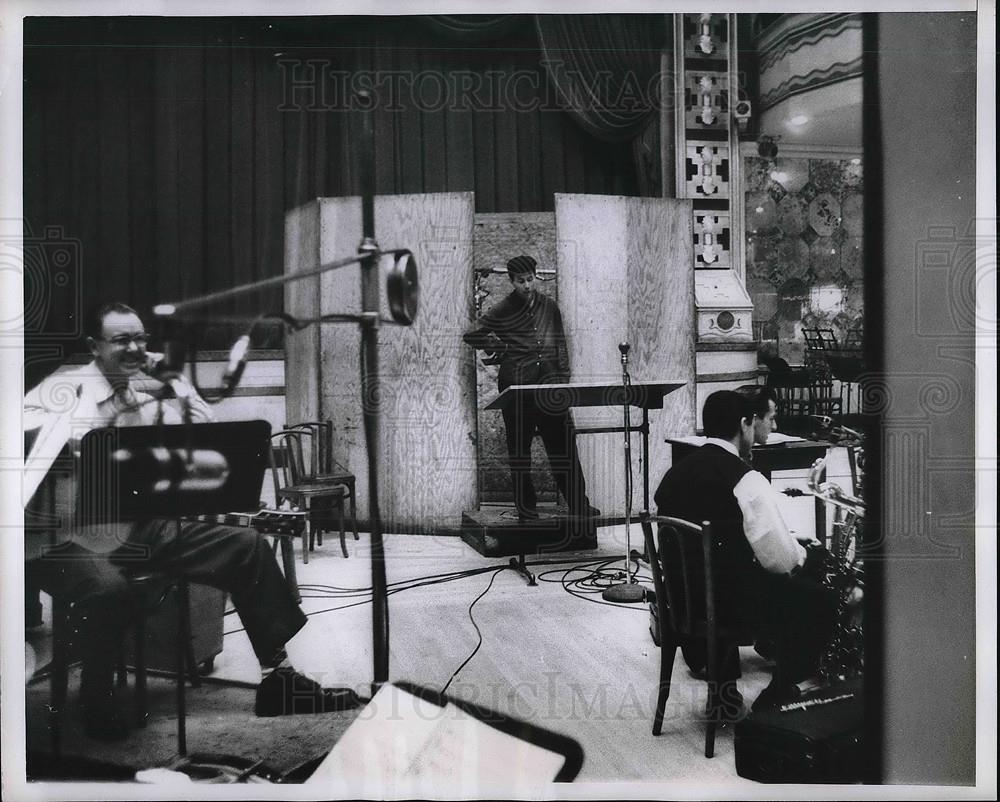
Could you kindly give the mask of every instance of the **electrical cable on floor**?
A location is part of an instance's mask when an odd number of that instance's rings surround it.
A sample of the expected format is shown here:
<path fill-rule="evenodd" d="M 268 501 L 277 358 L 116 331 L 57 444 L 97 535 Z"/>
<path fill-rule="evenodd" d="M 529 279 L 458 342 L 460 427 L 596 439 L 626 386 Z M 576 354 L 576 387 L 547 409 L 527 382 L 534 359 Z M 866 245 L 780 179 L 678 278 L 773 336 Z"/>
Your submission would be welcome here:
<path fill-rule="evenodd" d="M 609 571 L 607 567 L 619 561 L 619 557 L 580 563 L 564 570 L 554 570 L 543 572 L 537 576 L 538 581 L 553 582 L 560 582 L 565 590 L 571 595 L 589 602 L 644 612 L 646 608 L 632 604 L 611 602 L 591 597 L 602 593 L 609 586 L 619 581 L 620 570 Z M 651 576 L 640 576 L 639 572 L 641 568 L 637 565 L 636 572 L 633 577 L 652 582 Z M 585 572 L 584 576 L 570 580 L 570 575 L 577 572 Z M 557 579 L 547 578 L 553 574 L 559 574 Z"/>
<path fill-rule="evenodd" d="M 304 613 L 309 617 L 365 605 L 371 603 L 372 587 L 344 588 L 323 584 L 300 584 L 298 588 L 302 598 L 323 598 L 348 600 L 354 599 L 357 601 Z M 416 577 L 387 584 L 387 596 L 407 590 L 449 582 L 499 570 L 497 566 L 492 565 Z M 535 567 L 539 566 L 572 564 L 566 573 L 576 570 L 583 570 L 586 566 L 599 564 L 602 568 L 619 558 L 604 559 L 580 564 L 577 558 L 562 558 L 525 562 L 527 566 Z M 572 590 L 563 582 L 564 587 L 570 594 L 589 601 L 633 609 L 641 609 L 634 606 L 594 600 Z M 243 626 L 223 632 L 224 637 L 245 631 Z M 563 580 L 541 579 L 547 574 L 561 572 L 558 569 L 541 574 L 538 578 L 548 582 Z M 597 593 L 604 588 L 602 586 L 588 592 Z M 233 608 L 226 611 L 226 616 L 236 611 Z M 585 577 L 577 582 L 586 582 Z M 507 564 L 501 568 L 510 568 Z"/>
<path fill-rule="evenodd" d="M 511 570 L 510 566 L 502 566 L 494 571 L 489 583 L 485 589 L 470 603 L 467 613 L 470 620 L 477 634 L 478 640 L 476 646 L 469 655 L 459 666 L 453 673 L 439 693 L 445 693 L 453 680 L 460 672 L 471 660 L 479 650 L 483 642 L 482 633 L 473 616 L 472 612 L 473 608 L 478 601 L 485 596 L 492 586 L 494 581 L 499 574 L 505 570 Z"/>

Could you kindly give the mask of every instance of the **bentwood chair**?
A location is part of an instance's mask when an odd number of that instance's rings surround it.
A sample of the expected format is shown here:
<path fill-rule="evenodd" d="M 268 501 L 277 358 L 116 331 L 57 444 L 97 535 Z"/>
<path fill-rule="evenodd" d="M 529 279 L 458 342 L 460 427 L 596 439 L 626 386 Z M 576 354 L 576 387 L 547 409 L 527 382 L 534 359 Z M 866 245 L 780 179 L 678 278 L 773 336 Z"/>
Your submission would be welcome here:
<path fill-rule="evenodd" d="M 310 421 L 289 425 L 286 429 L 312 432 L 310 455 L 311 474 L 314 481 L 321 483 L 340 482 L 345 486 L 348 492 L 347 501 L 349 505 L 354 540 L 359 540 L 357 525 L 356 498 L 356 478 L 350 470 L 335 459 L 333 455 L 333 425 L 331 421 Z M 317 542 L 322 545 L 322 527 L 317 534 Z M 341 530 L 344 524 L 340 520 Z"/>
<path fill-rule="evenodd" d="M 640 520 L 652 571 L 660 629 L 661 652 L 658 694 L 652 731 L 654 736 L 661 733 L 666 703 L 669 698 L 673 666 L 677 648 L 684 639 L 704 639 L 707 647 L 707 676 L 708 690 L 705 755 L 709 759 L 714 755 L 715 732 L 721 720 L 724 701 L 721 697 L 719 678 L 722 658 L 741 643 L 752 642 L 752 633 L 744 628 L 728 626 L 718 620 L 718 609 L 712 565 L 715 546 L 711 525 L 706 521 L 700 526 L 678 518 L 651 515 L 643 511 Z M 658 538 L 654 540 L 653 526 L 658 525 Z"/>
<path fill-rule="evenodd" d="M 309 552 L 314 546 L 318 532 L 329 525 L 330 515 L 334 509 L 338 512 L 342 553 L 348 557 L 343 522 L 343 504 L 350 494 L 347 484 L 338 478 L 326 479 L 312 472 L 312 460 L 306 463 L 304 442 L 315 437 L 315 433 L 306 429 L 297 428 L 280 431 L 271 435 L 270 458 L 276 505 L 286 501 L 306 512 L 306 520 L 302 535 L 302 553 L 304 563 L 308 563 Z M 316 453 L 316 442 L 309 442 L 312 453 Z"/>

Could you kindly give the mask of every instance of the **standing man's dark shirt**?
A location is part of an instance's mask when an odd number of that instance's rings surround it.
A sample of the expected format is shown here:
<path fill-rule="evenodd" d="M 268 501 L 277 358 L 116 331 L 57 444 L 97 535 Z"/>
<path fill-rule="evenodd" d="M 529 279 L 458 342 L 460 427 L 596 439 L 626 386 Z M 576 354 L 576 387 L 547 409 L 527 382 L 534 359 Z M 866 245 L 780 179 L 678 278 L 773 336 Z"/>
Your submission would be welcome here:
<path fill-rule="evenodd" d="M 492 332 L 498 336 L 506 348 L 502 358 L 498 381 L 500 392 L 514 384 L 560 383 L 569 381 L 570 373 L 561 313 L 555 301 L 537 292 L 531 301 L 527 303 L 517 291 L 511 293 L 480 318 L 480 328 L 465 335 L 465 342 L 477 348 L 489 347 L 488 335 Z"/>
<path fill-rule="evenodd" d="M 498 354 L 499 363 L 498 386 L 501 392 L 513 385 L 565 383 L 570 379 L 569 363 L 561 315 L 556 302 L 534 290 L 536 260 L 527 256 L 518 256 L 507 262 L 508 274 L 515 290 L 480 318 L 478 328 L 464 335 L 466 344 Z M 554 409 L 538 403 L 530 393 L 509 404 L 502 409 L 515 504 L 521 519 L 537 518 L 536 495 L 531 476 L 531 442 L 536 431 L 542 438 L 556 484 L 567 503 L 570 514 L 583 516 L 600 514 L 589 503 L 575 442 L 575 431 L 570 409 Z"/>

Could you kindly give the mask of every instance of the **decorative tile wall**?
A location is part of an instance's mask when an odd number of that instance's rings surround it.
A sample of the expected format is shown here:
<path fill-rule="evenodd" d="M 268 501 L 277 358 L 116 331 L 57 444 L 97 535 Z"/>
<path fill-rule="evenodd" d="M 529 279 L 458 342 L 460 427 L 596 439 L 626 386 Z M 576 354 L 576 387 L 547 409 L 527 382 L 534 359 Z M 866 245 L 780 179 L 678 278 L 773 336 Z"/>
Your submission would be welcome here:
<path fill-rule="evenodd" d="M 744 158 L 747 287 L 754 302 L 754 337 L 760 341 L 762 354 L 780 356 L 792 364 L 803 363 L 805 350 L 801 327 L 832 328 L 841 343 L 849 330 L 863 325 L 863 167 L 860 159 L 800 158 L 766 159 L 754 156 Z"/>

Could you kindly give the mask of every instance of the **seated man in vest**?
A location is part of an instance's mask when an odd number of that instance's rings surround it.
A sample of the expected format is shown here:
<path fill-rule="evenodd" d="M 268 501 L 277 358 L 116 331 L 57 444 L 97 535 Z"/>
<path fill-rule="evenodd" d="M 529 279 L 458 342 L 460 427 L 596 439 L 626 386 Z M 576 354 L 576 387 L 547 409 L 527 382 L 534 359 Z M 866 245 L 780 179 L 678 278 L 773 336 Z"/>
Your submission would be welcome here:
<path fill-rule="evenodd" d="M 780 703 L 798 695 L 798 685 L 816 674 L 822 652 L 833 627 L 837 599 L 820 581 L 825 550 L 815 541 L 803 545 L 790 534 L 780 512 L 774 491 L 763 475 L 751 468 L 741 455 L 749 455 L 758 421 L 752 401 L 735 391 L 718 391 L 709 396 L 703 408 L 703 430 L 708 443 L 669 469 L 654 495 L 658 513 L 697 523 L 711 521 L 717 545 L 714 564 L 720 618 L 747 626 L 758 636 L 775 642 L 777 664 L 770 684 L 755 701 L 754 708 Z M 734 682 L 739 675 L 738 653 L 736 649 L 721 659 L 720 676 L 723 682 Z M 721 689 L 721 697 L 731 707 L 740 697 L 733 686 Z"/>
<path fill-rule="evenodd" d="M 361 701 L 350 688 L 326 689 L 294 670 L 283 647 L 306 624 L 306 618 L 296 602 L 265 539 L 254 530 L 193 522 L 183 523 L 179 549 L 174 521 L 153 519 L 140 522 L 84 526 L 72 532 L 72 539 L 53 548 L 28 565 L 37 588 L 75 603 L 78 628 L 76 639 L 82 662 L 81 692 L 86 733 L 101 740 L 118 740 L 129 732 L 114 703 L 113 674 L 118 646 L 132 618 L 132 603 L 123 569 L 160 571 L 229 592 L 261 666 L 263 678 L 257 690 L 255 711 L 260 716 L 326 712 L 357 706 Z M 102 306 L 87 320 L 87 344 L 94 359 L 86 365 L 50 376 L 24 397 L 25 428 L 41 430 L 27 464 L 45 446 L 59 451 L 66 442 L 75 445 L 86 431 L 98 427 L 181 423 L 175 402 L 161 402 L 139 389 L 142 373 L 151 368 L 145 328 L 137 313 L 125 304 L 113 303 Z M 213 411 L 184 378 L 174 380 L 175 393 L 183 398 L 192 422 L 211 422 Z"/>

